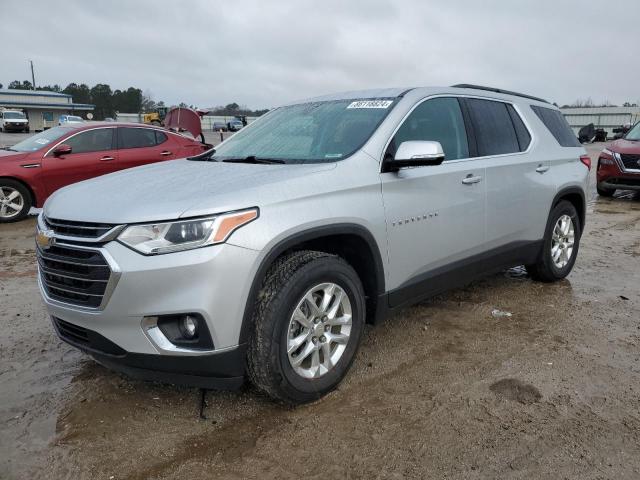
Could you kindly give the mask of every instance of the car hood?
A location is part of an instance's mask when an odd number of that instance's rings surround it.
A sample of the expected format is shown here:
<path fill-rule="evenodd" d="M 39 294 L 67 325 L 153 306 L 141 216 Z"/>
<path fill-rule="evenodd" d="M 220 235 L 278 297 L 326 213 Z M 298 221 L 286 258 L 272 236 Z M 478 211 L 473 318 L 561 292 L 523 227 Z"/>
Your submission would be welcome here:
<path fill-rule="evenodd" d="M 17 161 L 22 160 L 28 156 L 29 152 L 20 152 L 5 150 L 0 150 L 0 165 L 7 161 Z"/>
<path fill-rule="evenodd" d="M 623 139 L 620 139 L 613 142 L 610 147 L 614 151 L 618 153 L 631 154 L 640 154 L 640 141 L 631 141 Z"/>
<path fill-rule="evenodd" d="M 44 214 L 50 218 L 89 222 L 117 224 L 167 220 L 204 215 L 262 205 L 271 201 L 278 201 L 293 195 L 300 194 L 301 185 L 315 185 L 307 177 L 317 172 L 335 169 L 335 163 L 275 165 L 226 163 L 183 160 L 176 160 L 148 165 L 118 172 L 68 186 L 58 191 L 49 198 L 44 207 Z"/>

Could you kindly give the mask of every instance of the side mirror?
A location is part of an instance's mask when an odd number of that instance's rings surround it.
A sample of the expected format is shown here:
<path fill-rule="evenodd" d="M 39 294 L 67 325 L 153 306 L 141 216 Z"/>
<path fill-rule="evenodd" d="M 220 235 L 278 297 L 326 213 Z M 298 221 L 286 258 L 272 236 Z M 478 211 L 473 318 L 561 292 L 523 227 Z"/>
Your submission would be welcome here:
<path fill-rule="evenodd" d="M 436 141 L 406 141 L 401 143 L 397 150 L 393 160 L 387 162 L 387 167 L 384 171 L 397 171 L 402 168 L 410 167 L 439 165 L 444 161 L 445 157 L 441 144 Z"/>
<path fill-rule="evenodd" d="M 57 157 L 70 154 L 72 153 L 72 148 L 70 145 L 66 144 L 62 144 L 58 146 L 57 146 L 53 152 L 54 156 Z"/>

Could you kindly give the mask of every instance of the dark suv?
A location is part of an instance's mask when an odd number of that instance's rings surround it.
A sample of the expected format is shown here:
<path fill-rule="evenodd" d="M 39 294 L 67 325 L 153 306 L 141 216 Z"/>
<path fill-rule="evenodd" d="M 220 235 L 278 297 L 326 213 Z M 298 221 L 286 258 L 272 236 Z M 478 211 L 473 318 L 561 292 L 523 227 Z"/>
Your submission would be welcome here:
<path fill-rule="evenodd" d="M 600 196 L 612 196 L 617 189 L 632 190 L 640 191 L 640 122 L 637 122 L 626 134 L 623 138 L 615 141 L 601 152 L 598 162 L 597 173 L 597 190 Z"/>

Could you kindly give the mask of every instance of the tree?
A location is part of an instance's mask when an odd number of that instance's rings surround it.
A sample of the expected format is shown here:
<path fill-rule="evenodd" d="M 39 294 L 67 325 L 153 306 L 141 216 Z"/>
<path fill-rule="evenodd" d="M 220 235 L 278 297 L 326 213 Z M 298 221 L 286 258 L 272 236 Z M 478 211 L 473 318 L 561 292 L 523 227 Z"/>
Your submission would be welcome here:
<path fill-rule="evenodd" d="M 21 82 L 17 80 L 11 81 L 8 87 L 10 89 L 14 89 L 31 90 L 33 89 L 33 85 L 27 80 L 25 80 Z"/>
<path fill-rule="evenodd" d="M 94 113 L 95 119 L 102 120 L 107 117 L 114 117 L 113 98 L 113 93 L 110 86 L 106 84 L 97 84 L 90 90 L 91 98 L 91 103 L 95 104 Z"/>
<path fill-rule="evenodd" d="M 62 91 L 60 86 L 58 84 L 52 85 L 54 86 L 49 85 L 38 87 L 37 86 L 36 90 L 43 91 L 48 91 L 60 93 Z"/>
<path fill-rule="evenodd" d="M 151 91 L 147 90 L 142 94 L 141 108 L 141 112 L 146 113 L 153 112 L 159 105 L 153 99 L 153 95 Z"/>
<path fill-rule="evenodd" d="M 119 90 L 115 90 L 113 93 L 113 107 L 116 112 L 137 113 L 141 111 L 143 103 L 143 96 L 141 90 L 130 86 L 128 89 L 123 91 Z"/>
<path fill-rule="evenodd" d="M 89 104 L 91 103 L 91 96 L 89 87 L 85 84 L 81 84 L 79 85 L 75 83 L 71 83 L 61 92 L 66 94 L 71 95 L 74 103 Z"/>

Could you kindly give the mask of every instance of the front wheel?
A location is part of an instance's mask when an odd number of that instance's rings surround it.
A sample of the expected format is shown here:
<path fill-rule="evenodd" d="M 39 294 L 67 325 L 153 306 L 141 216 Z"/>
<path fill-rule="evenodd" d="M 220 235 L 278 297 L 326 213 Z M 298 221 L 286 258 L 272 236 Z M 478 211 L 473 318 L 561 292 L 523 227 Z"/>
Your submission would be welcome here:
<path fill-rule="evenodd" d="M 247 363 L 249 377 L 255 386 L 273 398 L 292 404 L 300 404 L 316 400 L 335 388 L 346 374 L 356 354 L 364 328 L 365 318 L 365 300 L 363 288 L 358 275 L 349 264 L 337 256 L 315 251 L 299 251 L 282 257 L 276 261 L 267 274 L 255 304 L 254 319 L 255 328 L 249 344 Z"/>
<path fill-rule="evenodd" d="M 577 256 L 581 234 L 580 221 L 575 207 L 569 201 L 561 201 L 552 210 L 549 217 L 544 239 L 543 250 L 536 264 L 525 266 L 533 279 L 546 282 L 553 282 L 564 278 L 571 272 Z"/>
<path fill-rule="evenodd" d="M 32 200 L 29 191 L 20 183 L 10 179 L 0 180 L 0 223 L 6 223 L 20 220 L 26 217 L 32 205 Z"/>

